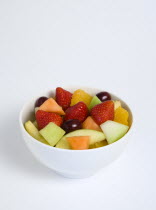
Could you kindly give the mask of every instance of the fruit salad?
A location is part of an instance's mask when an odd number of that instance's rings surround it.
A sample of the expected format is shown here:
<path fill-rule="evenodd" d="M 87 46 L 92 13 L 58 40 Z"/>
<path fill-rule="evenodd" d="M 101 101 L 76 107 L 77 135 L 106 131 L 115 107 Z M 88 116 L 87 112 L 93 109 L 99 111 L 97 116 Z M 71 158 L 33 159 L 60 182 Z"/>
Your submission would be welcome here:
<path fill-rule="evenodd" d="M 129 113 L 126 109 L 122 107 L 121 101 L 117 100 L 112 100 L 111 95 L 107 92 L 103 91 L 98 93 L 95 95 L 90 95 L 85 91 L 81 89 L 76 90 L 72 93 L 60 87 L 57 87 L 55 93 L 55 98 L 43 96 L 37 99 L 34 106 L 35 106 L 34 110 L 35 120 L 25 122 L 25 128 L 28 133 L 34 138 L 39 141 L 50 146 L 63 149 L 80 150 L 92 149 L 102 147 L 113 143 L 117 141 L 127 133 L 130 125 L 129 120 Z"/>

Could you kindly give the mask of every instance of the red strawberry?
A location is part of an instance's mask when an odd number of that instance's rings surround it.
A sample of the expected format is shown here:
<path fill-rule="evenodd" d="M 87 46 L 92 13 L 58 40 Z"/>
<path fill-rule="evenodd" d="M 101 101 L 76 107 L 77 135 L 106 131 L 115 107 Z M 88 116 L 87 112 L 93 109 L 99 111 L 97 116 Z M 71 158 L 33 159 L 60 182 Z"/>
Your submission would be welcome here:
<path fill-rule="evenodd" d="M 97 124 L 99 125 L 103 123 L 108 120 L 114 120 L 114 102 L 112 101 L 108 101 L 101 103 L 95 106 L 91 109 L 91 115 Z"/>
<path fill-rule="evenodd" d="M 67 91 L 60 87 L 57 87 L 56 90 L 56 102 L 64 109 L 62 110 L 66 110 L 70 105 L 71 101 L 72 93 L 71 93 L 68 91 Z"/>
<path fill-rule="evenodd" d="M 85 103 L 83 102 L 79 102 L 73 106 L 69 107 L 66 111 L 65 114 L 64 121 L 66 121 L 70 119 L 76 119 L 82 122 L 85 120 L 88 115 L 88 109 Z"/>
<path fill-rule="evenodd" d="M 62 120 L 61 116 L 55 113 L 46 112 L 42 110 L 38 110 L 36 113 L 36 119 L 39 129 L 45 128 L 44 127 L 48 124 L 50 123 L 48 122 L 52 122 L 59 126 L 62 124 Z"/>

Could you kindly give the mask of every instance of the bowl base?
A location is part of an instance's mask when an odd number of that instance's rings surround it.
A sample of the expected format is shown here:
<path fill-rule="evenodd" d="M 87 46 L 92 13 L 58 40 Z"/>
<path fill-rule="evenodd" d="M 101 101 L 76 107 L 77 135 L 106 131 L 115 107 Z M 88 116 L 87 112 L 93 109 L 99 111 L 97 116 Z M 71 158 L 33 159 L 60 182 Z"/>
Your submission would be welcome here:
<path fill-rule="evenodd" d="M 60 176 L 65 177 L 63 178 L 74 179 L 82 179 L 90 177 L 94 175 L 95 175 L 95 173 L 87 174 L 73 174 L 63 173 L 55 171 L 54 172 Z"/>

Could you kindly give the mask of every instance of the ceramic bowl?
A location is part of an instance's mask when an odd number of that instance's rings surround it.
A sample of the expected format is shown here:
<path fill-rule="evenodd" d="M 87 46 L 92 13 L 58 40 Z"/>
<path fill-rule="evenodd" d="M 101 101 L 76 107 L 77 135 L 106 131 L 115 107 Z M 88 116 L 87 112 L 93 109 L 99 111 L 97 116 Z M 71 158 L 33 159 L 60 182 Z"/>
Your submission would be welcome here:
<path fill-rule="evenodd" d="M 102 147 L 94 149 L 86 150 L 71 150 L 56 148 L 42 143 L 38 141 L 32 137 L 27 132 L 24 127 L 24 123 L 29 120 L 34 120 L 34 104 L 37 98 L 41 96 L 54 97 L 55 90 L 51 91 L 44 92 L 39 96 L 35 97 L 30 101 L 24 105 L 20 113 L 19 119 L 20 129 L 24 140 L 27 146 L 36 159 L 46 166 L 51 169 L 55 172 L 65 177 L 72 178 L 85 178 L 95 174 L 97 172 L 118 158 L 124 150 L 128 142 L 131 138 L 132 129 L 133 121 L 133 117 L 132 112 L 129 106 L 121 99 L 115 95 L 110 93 L 113 100 L 119 100 L 122 102 L 122 106 L 128 110 L 130 117 L 129 119 L 130 123 L 130 128 L 126 135 L 119 140 L 112 144 Z M 80 88 L 92 95 L 102 91 L 101 89 L 92 88 L 84 88 Z M 71 87 L 73 88 L 63 87 L 72 92 L 81 87 Z"/>

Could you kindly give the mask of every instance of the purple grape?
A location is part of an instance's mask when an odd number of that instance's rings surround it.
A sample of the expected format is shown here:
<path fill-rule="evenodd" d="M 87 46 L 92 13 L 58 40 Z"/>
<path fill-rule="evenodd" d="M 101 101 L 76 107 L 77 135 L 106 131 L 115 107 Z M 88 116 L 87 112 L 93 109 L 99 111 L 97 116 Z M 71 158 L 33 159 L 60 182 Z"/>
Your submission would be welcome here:
<path fill-rule="evenodd" d="M 111 97 L 109 93 L 107 92 L 100 92 L 95 95 L 103 102 L 109 100 L 111 100 Z"/>
<path fill-rule="evenodd" d="M 48 98 L 44 96 L 43 96 L 39 98 L 38 98 L 35 103 L 35 107 L 40 107 Z"/>
<path fill-rule="evenodd" d="M 80 121 L 76 119 L 71 119 L 66 121 L 65 121 L 62 126 L 62 129 L 66 131 L 66 133 L 68 133 L 82 128 L 82 125 Z"/>

